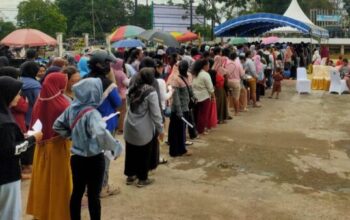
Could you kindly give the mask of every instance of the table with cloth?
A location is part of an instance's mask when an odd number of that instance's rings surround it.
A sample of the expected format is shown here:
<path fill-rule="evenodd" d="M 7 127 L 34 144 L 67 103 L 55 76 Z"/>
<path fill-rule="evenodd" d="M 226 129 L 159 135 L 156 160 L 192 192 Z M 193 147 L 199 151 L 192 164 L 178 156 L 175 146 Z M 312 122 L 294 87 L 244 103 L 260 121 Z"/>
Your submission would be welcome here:
<path fill-rule="evenodd" d="M 317 65 L 313 65 L 313 69 L 311 77 L 311 88 L 314 90 L 323 90 L 328 91 L 330 86 L 330 72 L 332 67 L 330 66 Z"/>

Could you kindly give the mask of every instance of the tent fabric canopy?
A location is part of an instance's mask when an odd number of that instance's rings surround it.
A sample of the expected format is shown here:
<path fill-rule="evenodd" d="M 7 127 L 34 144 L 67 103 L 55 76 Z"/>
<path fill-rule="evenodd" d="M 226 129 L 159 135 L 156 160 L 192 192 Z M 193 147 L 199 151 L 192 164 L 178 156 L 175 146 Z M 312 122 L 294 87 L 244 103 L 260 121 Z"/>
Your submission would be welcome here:
<path fill-rule="evenodd" d="M 300 32 L 306 35 L 311 35 L 315 37 L 328 38 L 328 31 L 317 26 L 300 21 L 295 19 L 280 15 L 268 13 L 257 13 L 255 14 L 241 16 L 237 18 L 229 20 L 219 26 L 215 27 L 214 32 L 216 36 L 221 37 L 225 37 L 234 36 L 241 37 L 258 36 L 263 34 L 271 30 L 276 28 L 288 26 L 296 29 Z"/>
<path fill-rule="evenodd" d="M 298 1 L 296 0 L 292 0 L 288 8 L 283 15 L 283 16 L 287 17 L 300 21 L 309 25 L 313 28 L 318 30 L 322 32 L 326 32 L 328 31 L 324 29 L 316 26 L 305 14 L 298 3 Z M 289 26 L 285 27 L 282 27 L 271 30 L 269 33 L 301 33 L 298 30 Z"/>

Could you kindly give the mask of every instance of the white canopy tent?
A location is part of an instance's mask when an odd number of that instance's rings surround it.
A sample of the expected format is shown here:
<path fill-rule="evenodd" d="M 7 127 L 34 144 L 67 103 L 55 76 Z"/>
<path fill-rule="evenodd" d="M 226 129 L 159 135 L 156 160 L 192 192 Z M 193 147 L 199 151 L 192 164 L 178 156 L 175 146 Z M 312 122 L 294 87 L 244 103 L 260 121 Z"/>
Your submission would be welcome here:
<path fill-rule="evenodd" d="M 326 31 L 326 30 L 322 28 L 315 25 L 305 14 L 302 10 L 297 0 L 292 0 L 292 1 L 287 10 L 286 11 L 283 16 L 285 16 L 302 22 L 312 27 L 312 29 L 318 32 L 322 32 Z M 269 33 L 273 34 L 282 33 L 301 33 L 300 31 L 295 28 L 287 26 L 286 27 L 282 27 L 276 28 L 268 32 Z M 328 36 L 324 36 L 327 37 L 328 39 Z"/>

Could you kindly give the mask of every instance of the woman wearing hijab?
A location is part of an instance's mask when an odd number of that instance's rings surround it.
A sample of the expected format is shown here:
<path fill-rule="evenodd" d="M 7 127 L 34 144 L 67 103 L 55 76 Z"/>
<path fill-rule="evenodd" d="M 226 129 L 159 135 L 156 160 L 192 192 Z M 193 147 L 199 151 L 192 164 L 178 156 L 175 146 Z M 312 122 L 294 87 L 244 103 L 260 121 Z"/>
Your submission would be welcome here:
<path fill-rule="evenodd" d="M 320 65 L 321 63 L 321 57 L 318 49 L 314 49 L 314 51 L 312 59 L 312 64 L 315 65 Z"/>
<path fill-rule="evenodd" d="M 42 136 L 41 132 L 35 134 L 34 136 L 24 137 L 20 129 L 11 115 L 10 108 L 16 106 L 20 96 L 19 94 L 23 84 L 17 80 L 7 76 L 0 76 L 0 91 L 7 91 L 0 93 L 0 219 L 9 220 L 16 220 L 21 219 L 21 188 L 20 184 L 21 174 L 20 162 L 19 161 L 21 153 L 25 152 L 30 146 L 34 145 L 35 141 L 40 141 Z"/>
<path fill-rule="evenodd" d="M 187 61 L 181 61 L 179 64 L 179 73 L 181 74 L 172 81 L 172 86 L 174 89 L 172 100 L 171 113 L 168 136 L 169 147 L 169 155 L 173 157 L 181 156 L 185 155 L 188 156 L 192 155 L 192 152 L 186 149 L 186 143 L 185 145 L 186 137 L 186 126 L 181 117 L 188 117 L 189 111 L 189 107 L 190 97 L 193 96 L 192 88 L 190 87 L 190 83 L 188 79 L 188 75 L 187 73 L 189 66 Z"/>
<path fill-rule="evenodd" d="M 152 85 L 155 80 L 154 76 L 155 68 L 141 68 L 140 73 L 136 75 L 135 81 L 129 89 L 127 97 L 127 113 L 124 125 L 124 136 L 126 144 L 125 167 L 124 173 L 127 177 L 126 185 L 132 185 L 137 177 L 138 179 L 137 187 L 142 187 L 151 184 L 154 180 L 148 178 L 148 174 L 151 164 L 151 160 L 152 148 L 157 140 L 157 136 L 154 134 L 159 134 L 159 138 L 163 139 L 164 135 L 163 130 L 163 121 L 157 93 Z"/>
<path fill-rule="evenodd" d="M 11 112 L 17 124 L 21 130 L 22 134 L 28 133 L 27 132 L 27 128 L 25 124 L 25 117 L 26 113 L 28 110 L 28 103 L 25 97 L 21 94 L 17 104 L 16 106 L 11 107 Z M 32 150 L 29 150 L 21 154 L 22 177 L 22 179 L 29 179 L 31 174 L 31 168 L 33 152 Z M 11 67 L 7 66 L 9 67 L 4 67 L 0 68 L 0 76 L 7 76 L 11 77 L 15 79 L 18 79 L 20 74 L 18 69 Z"/>
<path fill-rule="evenodd" d="M 122 101 L 122 105 L 120 108 L 120 114 L 118 122 L 118 131 L 119 133 L 123 133 L 123 128 L 124 120 L 126 112 L 126 96 L 127 88 L 129 85 L 130 80 L 127 77 L 124 71 L 124 61 L 121 59 L 117 59 L 117 61 L 116 62 L 111 64 L 111 69 L 114 74 L 118 90 L 119 96 L 121 97 Z"/>
<path fill-rule="evenodd" d="M 59 136 L 52 128 L 55 121 L 64 111 L 70 104 L 68 100 L 64 97 L 64 93 L 67 83 L 67 76 L 62 73 L 52 73 L 46 79 L 37 102 L 36 103 L 33 110 L 32 123 L 33 124 L 40 120 L 42 124 L 43 134 L 43 141 L 37 144 L 34 156 L 33 170 L 27 206 L 27 213 L 31 215 L 36 219 L 55 220 L 69 219 L 69 203 L 72 190 L 72 185 L 70 165 L 70 141 Z"/>

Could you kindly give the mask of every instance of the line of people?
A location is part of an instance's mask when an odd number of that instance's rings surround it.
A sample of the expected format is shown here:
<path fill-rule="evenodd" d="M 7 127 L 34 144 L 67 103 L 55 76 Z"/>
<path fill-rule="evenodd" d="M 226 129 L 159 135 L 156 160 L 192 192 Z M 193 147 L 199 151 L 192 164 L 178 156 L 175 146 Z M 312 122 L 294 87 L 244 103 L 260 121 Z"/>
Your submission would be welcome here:
<path fill-rule="evenodd" d="M 266 61 L 259 51 L 248 49 L 241 51 L 217 46 L 210 51 L 199 52 L 198 47 L 165 50 L 159 47 L 155 53 L 134 49 L 128 53 L 116 51 L 114 56 L 105 50 L 89 51 L 78 60 L 53 58 L 43 74 L 40 65 L 34 61 L 34 56 L 30 52 L 25 63 L 18 69 L 6 66 L 0 68 L 0 116 L 1 142 L 0 191 L 0 219 L 20 219 L 21 212 L 20 191 L 20 179 L 31 178 L 30 188 L 26 212 L 36 219 L 80 219 L 81 205 L 84 195 L 87 194 L 90 217 L 95 220 L 101 218 L 101 209 L 100 198 L 118 193 L 120 189 L 109 183 L 109 163 L 120 155 L 122 148 L 120 142 L 115 139 L 117 133 L 123 134 L 125 142 L 125 162 L 124 173 L 127 185 L 135 185 L 140 188 L 152 184 L 155 180 L 148 177 L 149 172 L 156 169 L 158 165 L 168 161 L 160 153 L 160 143 L 165 140 L 169 146 L 170 157 L 191 156 L 194 152 L 188 148 L 193 144 L 192 140 L 208 134 L 212 128 L 231 119 L 230 105 L 235 116 L 248 110 L 249 102 L 253 108 L 261 108 L 260 99 L 268 87 L 267 82 L 266 69 L 270 68 L 274 79 L 273 94 L 281 92 L 282 71 Z M 38 120 L 43 124 L 42 132 L 29 132 Z M 120 112 L 119 117 L 111 117 L 116 111 Z"/>

